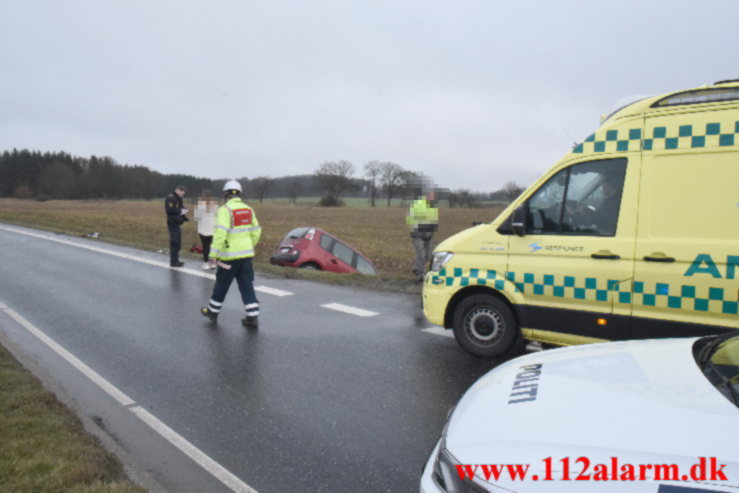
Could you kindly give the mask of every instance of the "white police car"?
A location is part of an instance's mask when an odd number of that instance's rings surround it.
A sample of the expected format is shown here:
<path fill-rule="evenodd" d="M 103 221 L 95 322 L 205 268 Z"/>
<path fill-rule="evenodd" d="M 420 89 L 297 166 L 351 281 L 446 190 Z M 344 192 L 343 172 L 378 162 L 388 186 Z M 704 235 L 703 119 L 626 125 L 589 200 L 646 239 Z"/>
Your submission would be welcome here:
<path fill-rule="evenodd" d="M 451 413 L 440 439 L 426 464 L 421 482 L 421 492 L 527 492 L 630 491 L 664 493 L 739 492 L 739 331 L 723 335 L 693 338 L 617 342 L 571 347 L 529 354 L 500 365 L 477 381 L 465 394 Z"/>

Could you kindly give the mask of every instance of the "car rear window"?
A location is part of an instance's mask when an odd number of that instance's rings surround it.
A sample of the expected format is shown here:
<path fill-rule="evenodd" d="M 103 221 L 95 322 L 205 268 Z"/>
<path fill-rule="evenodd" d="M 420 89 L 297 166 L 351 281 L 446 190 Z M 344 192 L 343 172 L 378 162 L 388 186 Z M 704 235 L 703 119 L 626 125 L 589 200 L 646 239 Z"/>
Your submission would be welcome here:
<path fill-rule="evenodd" d="M 357 264 L 356 268 L 360 273 L 368 275 L 373 275 L 377 274 L 376 270 L 370 262 L 363 257 L 358 255 L 357 258 Z"/>
<path fill-rule="evenodd" d="M 304 227 L 302 228 L 297 228 L 290 231 L 286 236 L 288 238 L 303 238 L 305 235 L 310 229 L 311 228 Z"/>

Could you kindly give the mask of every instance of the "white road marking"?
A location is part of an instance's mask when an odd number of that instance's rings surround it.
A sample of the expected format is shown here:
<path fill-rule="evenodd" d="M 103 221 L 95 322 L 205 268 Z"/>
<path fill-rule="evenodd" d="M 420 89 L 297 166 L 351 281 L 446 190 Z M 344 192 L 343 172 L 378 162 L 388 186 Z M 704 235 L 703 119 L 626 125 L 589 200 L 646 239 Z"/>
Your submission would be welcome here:
<path fill-rule="evenodd" d="M 187 456 L 233 491 L 241 493 L 258 493 L 254 489 L 242 481 L 143 408 L 139 406 L 129 397 L 114 386 L 36 327 L 15 312 L 0 301 L 0 309 L 48 346 L 52 350 L 64 359 L 122 405 L 126 407 L 140 419 Z"/>
<path fill-rule="evenodd" d="M 3 305 L 2 310 L 31 333 L 43 342 L 55 352 L 83 374 L 86 376 L 123 406 L 128 406 L 135 403 L 132 399 L 120 391 L 85 364 L 54 341 L 30 323 L 7 306 Z"/>
<path fill-rule="evenodd" d="M 255 287 L 256 292 L 257 291 L 269 294 L 280 297 L 293 295 L 294 293 L 287 291 L 282 290 L 268 287 L 264 286 L 259 286 Z"/>
<path fill-rule="evenodd" d="M 321 305 L 321 307 L 362 317 L 368 317 L 378 315 L 379 313 L 350 306 L 337 303 L 330 303 L 328 304 Z"/>
<path fill-rule="evenodd" d="M 136 406 L 129 409 L 138 417 L 173 445 L 215 477 L 234 492 L 257 493 L 255 489 L 253 489 L 208 456 L 146 410 L 139 406 Z"/>
<path fill-rule="evenodd" d="M 215 274 L 185 267 L 175 268 L 170 267 L 169 262 L 161 262 L 120 252 L 110 250 L 99 247 L 48 236 L 42 234 L 34 233 L 4 226 L 0 226 L 0 229 L 15 233 L 59 243 L 113 256 L 143 263 L 161 268 L 177 270 L 192 275 L 215 280 Z M 277 296 L 289 296 L 295 293 L 258 285 L 254 290 Z"/>
<path fill-rule="evenodd" d="M 424 332 L 436 335 L 449 337 L 454 338 L 454 335 L 452 330 L 447 329 L 440 327 L 430 327 L 432 328 L 423 329 L 423 333 Z"/>

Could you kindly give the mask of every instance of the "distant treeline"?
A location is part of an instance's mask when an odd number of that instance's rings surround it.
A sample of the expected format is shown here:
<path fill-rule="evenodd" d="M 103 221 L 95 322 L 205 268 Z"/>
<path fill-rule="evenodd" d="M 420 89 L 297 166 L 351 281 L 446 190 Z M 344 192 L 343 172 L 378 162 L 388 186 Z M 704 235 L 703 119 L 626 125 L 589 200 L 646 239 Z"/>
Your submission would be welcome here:
<path fill-rule="evenodd" d="M 227 178 L 206 178 L 183 174 L 163 174 L 142 165 L 119 164 L 111 157 L 77 157 L 65 152 L 45 152 L 14 149 L 0 153 L 0 197 L 10 197 L 41 200 L 56 199 L 150 199 L 167 196 L 177 185 L 184 185 L 190 198 L 206 193 L 218 196 Z M 264 176 L 238 177 L 238 171 L 233 174 L 241 183 L 247 197 L 261 201 L 265 198 L 287 198 L 294 202 L 298 197 L 319 197 L 330 194 L 318 173 L 273 178 Z M 372 163 L 367 163 L 367 179 L 351 177 L 349 172 L 343 179 L 350 185 L 343 185 L 341 197 L 368 197 L 373 193 L 379 197 L 413 199 L 419 193 L 411 186 L 408 178 L 420 174 L 406 171 L 392 162 L 388 169 L 398 169 L 397 176 L 390 174 L 386 177 L 381 173 L 374 177 L 370 171 Z M 509 182 L 501 189 L 491 193 L 477 193 L 464 189 L 444 192 L 440 198 L 448 199 L 451 206 L 474 207 L 484 200 L 510 201 L 523 190 L 515 183 Z"/>
<path fill-rule="evenodd" d="M 0 154 L 0 196 L 7 197 L 51 199 L 129 199 L 133 198 L 148 199 L 165 196 L 179 183 L 196 192 L 212 186 L 211 180 L 187 175 L 172 174 L 166 175 L 139 165 L 120 165 L 113 158 L 92 156 L 88 158 L 75 157 L 65 152 L 44 152 L 14 149 Z"/>

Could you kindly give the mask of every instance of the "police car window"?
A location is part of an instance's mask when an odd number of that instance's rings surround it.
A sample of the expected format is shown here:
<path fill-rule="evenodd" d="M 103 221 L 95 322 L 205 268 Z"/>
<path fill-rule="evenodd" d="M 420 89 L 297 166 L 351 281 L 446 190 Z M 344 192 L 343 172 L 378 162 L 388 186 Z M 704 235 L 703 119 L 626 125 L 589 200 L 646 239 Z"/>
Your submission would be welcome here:
<path fill-rule="evenodd" d="M 320 247 L 324 249 L 325 250 L 330 251 L 330 246 L 332 241 L 331 237 L 325 234 L 322 234 L 320 240 Z"/>
<path fill-rule="evenodd" d="M 527 234 L 549 234 L 558 233 L 561 215 L 561 211 L 568 171 L 566 169 L 561 171 L 551 178 L 532 195 L 528 202 L 527 229 Z"/>
<path fill-rule="evenodd" d="M 342 243 L 337 240 L 333 248 L 333 254 L 338 258 L 348 264 L 352 266 L 354 251 Z"/>
<path fill-rule="evenodd" d="M 356 267 L 359 272 L 363 274 L 373 275 L 376 274 L 376 271 L 372 264 L 363 257 L 358 255 L 357 258 L 357 265 Z"/>
<path fill-rule="evenodd" d="M 626 168 L 626 159 L 608 160 L 594 161 L 575 165 L 570 168 L 561 227 L 561 234 L 607 236 L 615 236 Z"/>

